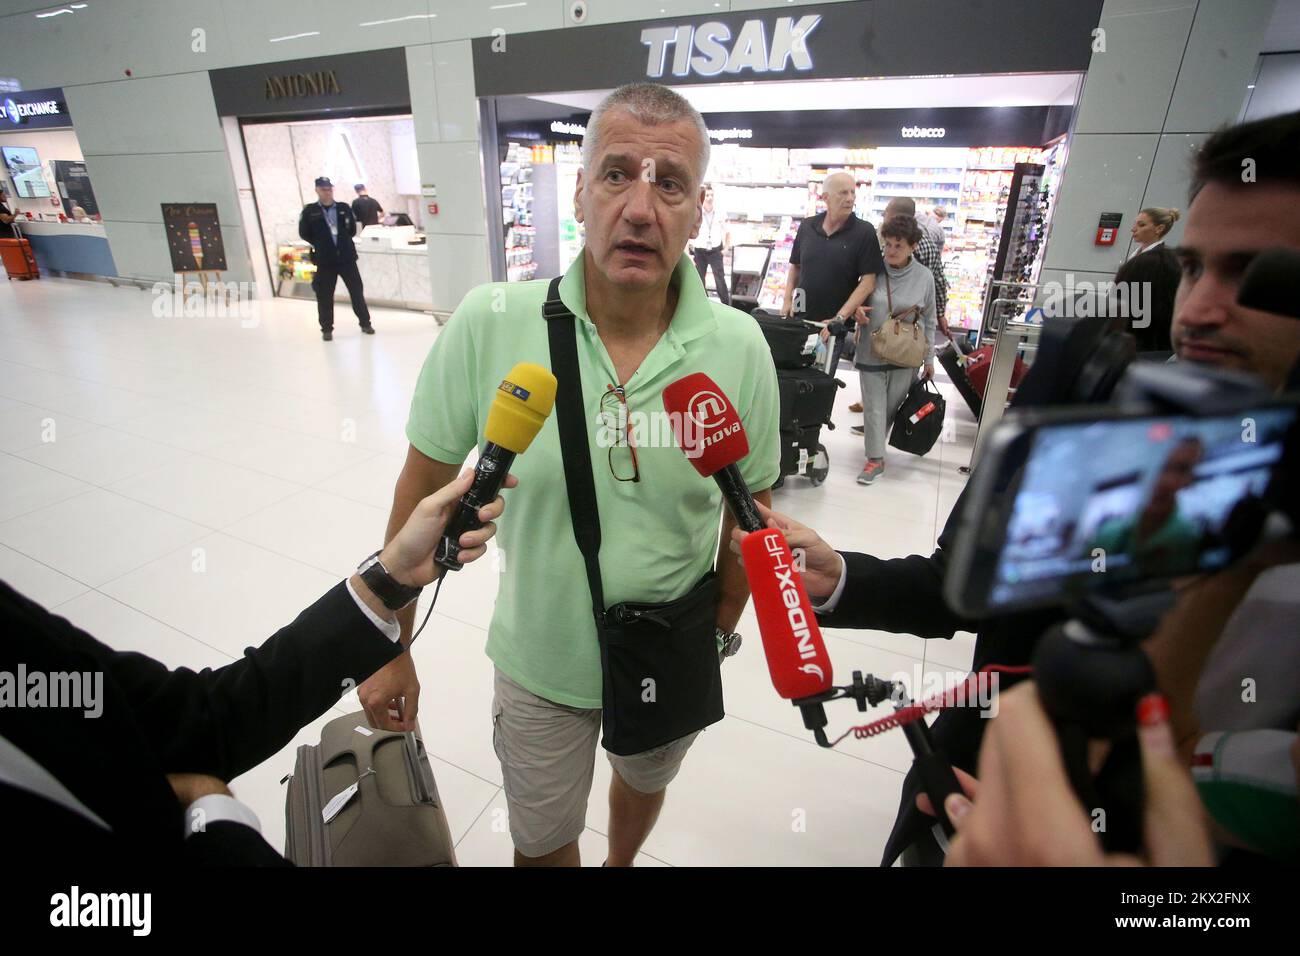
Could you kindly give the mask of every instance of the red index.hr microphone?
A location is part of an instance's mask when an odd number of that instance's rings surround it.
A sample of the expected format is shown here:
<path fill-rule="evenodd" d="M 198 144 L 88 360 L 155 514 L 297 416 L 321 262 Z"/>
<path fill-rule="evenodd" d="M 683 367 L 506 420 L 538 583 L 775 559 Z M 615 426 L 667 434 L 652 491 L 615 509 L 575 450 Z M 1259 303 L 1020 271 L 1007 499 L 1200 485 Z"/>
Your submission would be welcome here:
<path fill-rule="evenodd" d="M 741 550 L 763 645 L 773 685 L 782 698 L 795 700 L 830 690 L 833 678 L 832 666 L 800 575 L 796 571 L 790 550 L 782 532 L 775 527 L 751 532 L 742 541 Z"/>
<path fill-rule="evenodd" d="M 749 451 L 748 442 L 737 412 L 720 388 L 704 373 L 693 373 L 665 386 L 663 393 L 664 406 L 669 415 L 678 444 L 702 477 L 714 477 L 739 527 L 750 532 L 764 528 L 765 524 L 736 465 Z"/>

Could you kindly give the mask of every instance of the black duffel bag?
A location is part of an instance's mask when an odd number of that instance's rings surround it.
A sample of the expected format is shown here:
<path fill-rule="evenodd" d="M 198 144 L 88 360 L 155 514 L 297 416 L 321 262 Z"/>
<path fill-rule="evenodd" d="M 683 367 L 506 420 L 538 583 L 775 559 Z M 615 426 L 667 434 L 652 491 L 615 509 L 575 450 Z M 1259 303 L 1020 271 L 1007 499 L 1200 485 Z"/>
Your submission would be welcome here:
<path fill-rule="evenodd" d="M 890 446 L 915 455 L 925 455 L 941 436 L 946 408 L 946 401 L 930 379 L 920 378 L 912 384 L 903 402 L 894 416 L 889 442 Z"/>

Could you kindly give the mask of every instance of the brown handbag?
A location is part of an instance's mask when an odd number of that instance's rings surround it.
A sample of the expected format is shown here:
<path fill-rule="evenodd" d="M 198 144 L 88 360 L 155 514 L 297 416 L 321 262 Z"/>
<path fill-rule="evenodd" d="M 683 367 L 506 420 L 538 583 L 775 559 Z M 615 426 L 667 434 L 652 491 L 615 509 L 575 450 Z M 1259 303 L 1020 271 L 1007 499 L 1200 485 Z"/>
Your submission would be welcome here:
<path fill-rule="evenodd" d="M 892 291 L 890 285 L 888 271 L 885 271 L 885 279 L 889 317 L 881 327 L 870 333 L 873 352 L 877 357 L 892 365 L 907 368 L 916 368 L 924 362 L 928 353 L 927 344 L 920 320 L 920 310 L 918 306 L 913 306 L 895 315 L 892 305 Z"/>

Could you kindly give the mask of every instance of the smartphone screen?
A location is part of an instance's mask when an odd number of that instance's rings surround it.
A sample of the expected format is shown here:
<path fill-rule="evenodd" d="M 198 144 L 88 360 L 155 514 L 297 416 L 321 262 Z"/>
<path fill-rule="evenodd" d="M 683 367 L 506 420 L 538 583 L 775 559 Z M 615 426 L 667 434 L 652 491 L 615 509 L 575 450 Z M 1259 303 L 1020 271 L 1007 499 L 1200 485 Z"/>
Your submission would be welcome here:
<path fill-rule="evenodd" d="M 1049 605 L 1104 590 L 1115 595 L 1140 585 L 1155 585 L 1181 576 L 1220 569 L 1236 558 L 1235 529 L 1263 496 L 1282 457 L 1284 437 L 1297 419 L 1295 406 L 1279 405 L 1211 417 L 1169 416 L 1036 423 L 1001 446 L 1004 454 L 1018 444 L 1015 460 L 1024 462 L 1009 478 L 1006 457 L 986 464 L 1004 470 L 1003 481 L 986 483 L 987 500 L 969 503 L 980 510 L 973 518 L 975 533 L 958 564 L 965 570 L 958 603 L 968 612 L 997 613 Z"/>

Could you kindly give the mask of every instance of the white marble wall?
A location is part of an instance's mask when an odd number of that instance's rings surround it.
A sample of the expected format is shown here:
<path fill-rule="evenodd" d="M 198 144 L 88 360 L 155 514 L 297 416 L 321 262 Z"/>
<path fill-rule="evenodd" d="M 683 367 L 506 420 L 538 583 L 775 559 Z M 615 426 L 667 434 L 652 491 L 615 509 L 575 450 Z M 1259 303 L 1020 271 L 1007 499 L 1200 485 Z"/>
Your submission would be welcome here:
<path fill-rule="evenodd" d="M 242 128 L 269 261 L 275 269 L 277 245 L 297 240 L 297 224 L 303 205 L 315 200 L 314 179 L 324 174 L 334 180 L 336 198 L 349 202 L 355 197 L 354 182 L 364 180 L 369 192 L 386 210 L 403 211 L 420 208 L 414 197 L 398 194 L 394 172 L 393 147 L 394 132 L 406 132 L 406 142 L 410 142 L 411 118 L 336 121 L 305 124 L 247 124 Z M 377 273 L 375 283 L 390 289 L 389 279 Z M 338 134 L 346 131 L 351 154 Z M 364 179 L 358 180 L 354 171 L 358 163 Z M 394 265 L 391 282 L 395 284 L 397 272 Z M 370 282 L 363 269 L 363 280 Z"/>
<path fill-rule="evenodd" d="M 432 297 L 427 262 L 427 250 L 425 246 L 397 248 L 385 247 L 371 249 L 362 248 L 359 252 L 358 268 L 363 281 L 365 298 L 368 303 L 402 307 L 418 310 L 427 310 L 431 308 Z M 341 280 L 336 287 L 335 298 L 338 302 L 348 302 L 347 290 Z M 303 286 L 297 291 L 305 297 L 307 288 Z"/>
<path fill-rule="evenodd" d="M 402 293 L 397 256 L 388 250 L 380 252 L 362 251 L 359 256 L 358 268 L 364 283 L 368 300 L 397 302 L 402 300 Z"/>

